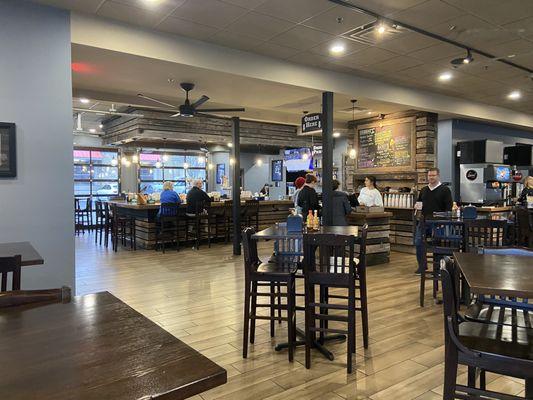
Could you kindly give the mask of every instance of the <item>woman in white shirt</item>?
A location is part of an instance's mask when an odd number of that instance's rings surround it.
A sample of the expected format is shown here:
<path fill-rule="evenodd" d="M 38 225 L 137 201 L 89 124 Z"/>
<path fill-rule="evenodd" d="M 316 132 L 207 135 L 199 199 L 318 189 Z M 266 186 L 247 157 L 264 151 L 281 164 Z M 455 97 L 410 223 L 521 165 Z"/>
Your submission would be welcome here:
<path fill-rule="evenodd" d="M 372 206 L 378 206 L 383 207 L 383 202 L 381 194 L 376 187 L 376 178 L 373 176 L 367 176 L 364 181 L 365 187 L 361 189 L 358 199 L 359 205 L 364 205 L 369 207 Z"/>

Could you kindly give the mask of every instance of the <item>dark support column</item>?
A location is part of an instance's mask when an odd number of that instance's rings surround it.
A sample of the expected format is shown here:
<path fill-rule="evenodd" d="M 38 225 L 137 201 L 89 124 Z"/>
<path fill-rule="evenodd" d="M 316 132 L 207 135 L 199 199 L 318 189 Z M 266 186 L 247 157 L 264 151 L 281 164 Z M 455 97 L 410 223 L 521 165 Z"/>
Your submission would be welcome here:
<path fill-rule="evenodd" d="M 322 221 L 325 226 L 331 226 L 333 222 L 332 219 L 332 191 L 333 169 L 333 149 L 334 145 L 333 136 L 333 92 L 324 92 L 322 95 L 322 147 L 322 201 L 323 205 L 322 214 Z"/>
<path fill-rule="evenodd" d="M 241 222 L 241 217 L 240 188 L 241 184 L 240 179 L 240 121 L 239 117 L 232 117 L 232 141 L 233 145 L 231 155 L 234 161 L 233 168 L 232 193 L 233 207 L 232 213 L 233 215 L 233 255 L 241 255 L 241 234 L 240 230 Z"/>

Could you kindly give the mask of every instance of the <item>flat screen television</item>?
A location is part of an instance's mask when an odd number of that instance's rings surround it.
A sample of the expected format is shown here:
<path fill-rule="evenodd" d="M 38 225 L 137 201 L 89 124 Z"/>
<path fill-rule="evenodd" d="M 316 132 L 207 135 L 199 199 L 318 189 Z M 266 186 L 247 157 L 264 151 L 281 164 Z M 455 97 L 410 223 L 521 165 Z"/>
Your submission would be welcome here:
<path fill-rule="evenodd" d="M 300 171 L 305 171 L 313 169 L 313 163 L 311 150 L 308 148 L 299 148 L 295 149 L 289 149 L 285 150 L 284 155 L 285 165 L 287 172 Z"/>

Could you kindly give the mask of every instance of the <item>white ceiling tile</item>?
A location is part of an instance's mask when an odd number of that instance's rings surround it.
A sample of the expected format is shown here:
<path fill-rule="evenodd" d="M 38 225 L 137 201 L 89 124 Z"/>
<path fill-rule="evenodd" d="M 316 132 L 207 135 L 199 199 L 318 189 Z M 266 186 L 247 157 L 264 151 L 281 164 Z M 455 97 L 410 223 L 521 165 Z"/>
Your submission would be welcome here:
<path fill-rule="evenodd" d="M 503 27 L 507 30 L 515 34 L 528 39 L 533 39 L 533 16 L 525 18 L 520 20 L 506 24 Z"/>
<path fill-rule="evenodd" d="M 298 23 L 334 7 L 334 4 L 327 0 L 268 0 L 254 9 L 259 12 Z"/>
<path fill-rule="evenodd" d="M 386 15 L 388 16 L 392 14 L 410 7 L 413 7 L 428 0 L 371 0 L 373 1 L 365 0 L 350 0 L 350 2 L 357 6 L 373 11 L 381 15 Z"/>
<path fill-rule="evenodd" d="M 410 57 L 402 56 L 398 56 L 382 62 L 371 64 L 370 67 L 377 73 L 393 73 L 399 71 L 416 66 L 422 64 L 422 61 Z"/>
<path fill-rule="evenodd" d="M 397 56 L 395 53 L 382 49 L 374 47 L 369 47 L 369 48 L 362 50 L 337 60 L 334 62 L 336 63 L 354 68 L 358 67 L 377 63 L 393 58 Z"/>
<path fill-rule="evenodd" d="M 294 56 L 301 51 L 295 49 L 284 46 L 282 46 L 272 43 L 268 42 L 264 42 L 256 46 L 250 50 L 256 53 L 272 57 L 281 59 L 285 59 Z"/>
<path fill-rule="evenodd" d="M 327 64 L 331 60 L 327 57 L 326 57 L 308 52 L 302 52 L 293 56 L 288 59 L 289 61 L 301 64 L 312 66 L 323 66 Z"/>
<path fill-rule="evenodd" d="M 164 16 L 161 12 L 154 12 L 139 8 L 126 5 L 112 1 L 107 1 L 98 9 L 97 15 L 118 20 L 129 23 L 134 25 L 138 25 L 147 27 L 151 27 L 157 24 Z"/>
<path fill-rule="evenodd" d="M 523 18 L 533 16 L 533 1 L 527 0 L 442 0 L 447 3 L 463 9 L 485 20 L 501 25 L 523 19 Z"/>
<path fill-rule="evenodd" d="M 386 49 L 395 52 L 399 54 L 407 54 L 417 50 L 423 49 L 439 43 L 441 43 L 427 36 L 412 32 L 406 32 L 401 34 L 398 38 L 384 41 L 377 44 L 378 47 Z"/>
<path fill-rule="evenodd" d="M 254 12 L 250 12 L 237 20 L 225 28 L 227 31 L 239 34 L 244 34 L 252 37 L 256 37 L 265 40 L 270 38 L 291 28 L 293 24 L 285 20 Z"/>
<path fill-rule="evenodd" d="M 236 34 L 228 32 L 220 31 L 213 36 L 206 40 L 210 42 L 218 44 L 224 46 L 236 49 L 243 50 L 248 50 L 258 45 L 263 42 L 261 40 L 240 34 Z"/>
<path fill-rule="evenodd" d="M 531 69 L 533 69 L 533 53 L 528 53 L 530 54 L 526 54 L 518 56 L 512 59 L 513 62 Z"/>
<path fill-rule="evenodd" d="M 523 39 L 514 40 L 497 45 L 491 46 L 489 52 L 494 55 L 498 57 L 505 57 L 513 54 L 517 56 L 520 55 L 528 54 L 533 52 L 533 42 Z"/>
<path fill-rule="evenodd" d="M 337 6 L 331 9 L 330 9 L 303 22 L 304 25 L 336 35 L 347 32 L 362 25 L 375 21 L 375 18 L 343 6 Z"/>
<path fill-rule="evenodd" d="M 185 20 L 169 16 L 162 21 L 156 28 L 159 30 L 171 33 L 189 37 L 200 40 L 204 40 L 214 35 L 219 29 L 195 23 L 195 22 Z"/>
<path fill-rule="evenodd" d="M 360 51 L 364 49 L 369 48 L 369 46 L 358 42 L 341 38 L 335 38 L 335 39 L 322 43 L 308 50 L 313 53 L 322 55 L 334 58 L 341 58 L 351 54 L 357 51 Z M 345 48 L 345 52 L 342 54 L 337 56 L 330 53 L 330 47 L 334 44 L 342 44 Z"/>
<path fill-rule="evenodd" d="M 424 61 L 434 61 L 446 58 L 452 59 L 461 55 L 466 55 L 466 51 L 465 51 L 458 47 L 450 44 L 441 42 L 441 43 L 419 50 L 413 52 L 407 53 L 412 57 L 420 59 Z"/>
<path fill-rule="evenodd" d="M 300 25 L 288 31 L 276 36 L 270 40 L 273 43 L 298 49 L 303 51 L 334 38 L 335 36 Z"/>
<path fill-rule="evenodd" d="M 173 12 L 173 16 L 205 25 L 217 27 L 225 27 L 248 12 L 247 9 L 222 2 L 218 0 L 187 0 L 184 4 L 179 7 Z"/>
<path fill-rule="evenodd" d="M 222 2 L 230 4 L 249 9 L 253 9 L 265 2 L 267 0 L 221 0 Z"/>
<path fill-rule="evenodd" d="M 464 14 L 464 11 L 458 9 L 439 0 L 430 0 L 392 15 L 392 19 L 418 27 L 430 27 L 441 23 Z"/>
<path fill-rule="evenodd" d="M 135 0 L 112 0 L 112 1 L 126 5 L 143 9 L 150 11 L 164 14 L 169 13 L 177 7 L 182 5 L 187 0 L 161 0 L 157 1 Z"/>

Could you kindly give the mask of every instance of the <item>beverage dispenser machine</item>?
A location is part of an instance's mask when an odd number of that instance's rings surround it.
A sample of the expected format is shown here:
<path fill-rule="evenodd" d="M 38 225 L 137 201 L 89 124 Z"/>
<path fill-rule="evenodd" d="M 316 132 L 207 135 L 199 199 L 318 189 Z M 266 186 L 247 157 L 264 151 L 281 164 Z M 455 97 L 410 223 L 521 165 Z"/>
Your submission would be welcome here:
<path fill-rule="evenodd" d="M 511 169 L 508 165 L 466 164 L 460 164 L 460 187 L 461 201 L 463 204 L 467 203 L 483 205 L 504 205 L 510 197 L 510 193 L 507 193 L 510 187 L 509 183 L 512 183 Z"/>

